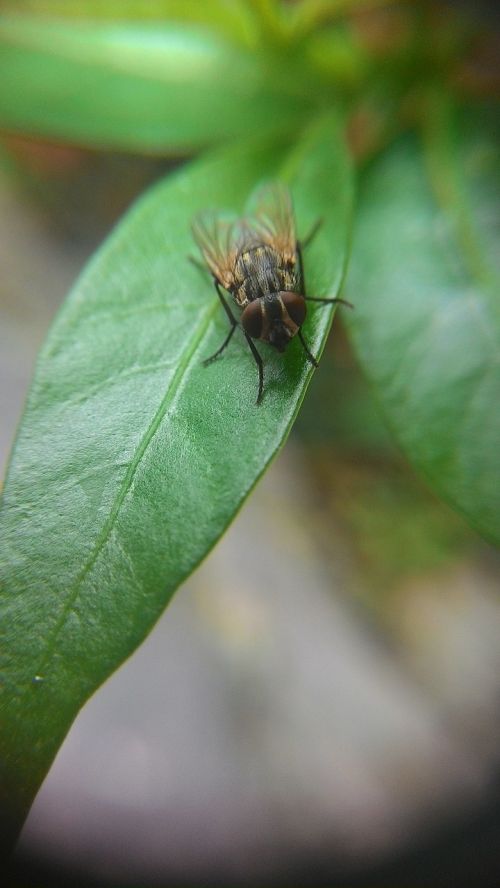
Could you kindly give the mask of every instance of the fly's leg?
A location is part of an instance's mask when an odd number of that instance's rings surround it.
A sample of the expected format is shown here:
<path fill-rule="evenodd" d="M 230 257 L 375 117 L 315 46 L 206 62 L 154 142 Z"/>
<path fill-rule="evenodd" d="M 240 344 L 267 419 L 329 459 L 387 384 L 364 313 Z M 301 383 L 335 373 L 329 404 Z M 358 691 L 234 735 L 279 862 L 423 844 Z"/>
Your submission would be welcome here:
<path fill-rule="evenodd" d="M 238 321 L 234 316 L 230 307 L 226 300 L 222 291 L 220 282 L 214 277 L 214 283 L 217 293 L 227 315 L 229 320 L 233 327 L 238 326 Z"/>
<path fill-rule="evenodd" d="M 355 307 L 349 302 L 340 298 L 321 298 L 304 296 L 304 300 L 325 304 L 335 304 L 337 303 L 345 305 L 351 308 Z M 299 328 L 298 333 L 300 341 L 309 360 L 315 367 L 318 367 L 318 361 L 311 353 L 304 339 L 301 328 Z"/>
<path fill-rule="evenodd" d="M 299 328 L 298 335 L 304 350 L 308 359 L 313 366 L 317 368 L 318 366 L 318 361 L 311 352 L 303 336 L 302 330 L 303 329 Z"/>
<path fill-rule="evenodd" d="M 320 218 L 315 224 L 305 239 L 301 242 L 297 242 L 297 251 L 299 263 L 299 271 L 303 298 L 307 301 L 315 302 L 323 304 L 343 304 L 352 308 L 353 306 L 347 301 L 340 298 L 330 298 L 308 297 L 306 294 L 306 288 L 303 261 L 303 249 L 309 245 L 323 222 Z M 301 327 L 299 329 L 298 334 L 303 348 L 309 361 L 313 366 L 318 367 L 318 362 L 310 350 L 304 338 Z"/>
<path fill-rule="evenodd" d="M 206 265 L 203 261 L 192 255 L 189 255 L 187 258 L 197 269 L 207 274 L 208 270 Z"/>
<path fill-rule="evenodd" d="M 233 313 L 222 292 L 220 282 L 214 277 L 214 282 L 217 293 L 231 325 L 229 332 L 224 341 L 217 351 L 212 355 L 203 361 L 204 366 L 209 364 L 221 354 L 229 343 L 236 329 L 240 325 Z M 262 398 L 264 377 L 262 358 L 252 340 L 247 333 L 243 331 L 248 344 L 258 368 L 259 380 L 258 394 L 256 403 L 259 404 Z"/>
<path fill-rule="evenodd" d="M 322 219 L 318 219 L 305 239 L 301 241 L 297 241 L 296 250 L 297 250 L 299 265 L 299 273 L 301 285 L 301 291 L 304 296 L 306 292 L 303 258 L 303 250 L 311 243 L 322 223 Z"/>
<path fill-rule="evenodd" d="M 306 289 L 303 265 L 303 258 L 302 251 L 311 241 L 317 232 L 322 223 L 322 220 L 318 220 L 305 240 L 301 242 L 297 242 L 297 251 L 299 262 L 299 272 L 301 281 L 303 298 L 307 301 L 315 302 L 325 304 L 342 304 L 353 309 L 355 307 L 348 301 L 341 298 L 329 298 L 311 297 L 306 295 Z"/>
<path fill-rule="evenodd" d="M 300 245 L 302 249 L 305 249 L 312 241 L 316 235 L 319 229 L 323 223 L 323 219 L 319 218 L 313 225 L 311 229 L 305 238 L 300 241 Z"/>
<path fill-rule="evenodd" d="M 346 306 L 354 310 L 353 304 L 341 298 L 323 298 L 303 296 L 306 301 L 321 303 L 324 304 L 341 304 Z"/>
<path fill-rule="evenodd" d="M 302 287 L 302 294 L 305 300 L 325 304 L 341 304 L 353 309 L 355 307 L 349 302 L 341 298 L 328 298 L 310 297 L 306 295 L 306 289 L 303 264 L 303 251 L 312 241 L 321 226 L 323 219 L 318 219 L 307 236 L 304 240 L 297 242 L 297 251 L 299 262 L 299 271 Z"/>
<path fill-rule="evenodd" d="M 302 294 L 306 294 L 306 290 L 303 261 L 303 250 L 311 243 L 321 226 L 323 221 L 322 219 L 318 219 L 314 224 L 307 236 L 302 241 L 298 241 L 296 246 L 299 263 L 299 273 L 300 277 Z"/>
<path fill-rule="evenodd" d="M 222 353 L 229 343 L 233 335 L 236 328 L 236 324 L 230 328 L 228 335 L 220 347 L 212 355 L 207 358 L 203 360 L 203 365 L 206 366 L 214 361 Z"/>
<path fill-rule="evenodd" d="M 222 292 L 220 284 L 218 280 L 214 277 L 214 282 L 217 293 L 224 309 L 230 322 L 231 326 L 230 330 L 223 343 L 217 350 L 217 351 L 202 362 L 205 366 L 210 363 L 218 357 L 222 353 L 229 343 L 237 326 L 239 326 L 237 319 L 234 316 Z"/>
<path fill-rule="evenodd" d="M 244 331 L 244 334 L 253 356 L 258 368 L 259 376 L 259 381 L 258 394 L 256 402 L 257 406 L 261 402 L 263 391 L 264 374 L 263 369 L 263 364 L 262 359 L 255 345 L 249 335 Z"/>

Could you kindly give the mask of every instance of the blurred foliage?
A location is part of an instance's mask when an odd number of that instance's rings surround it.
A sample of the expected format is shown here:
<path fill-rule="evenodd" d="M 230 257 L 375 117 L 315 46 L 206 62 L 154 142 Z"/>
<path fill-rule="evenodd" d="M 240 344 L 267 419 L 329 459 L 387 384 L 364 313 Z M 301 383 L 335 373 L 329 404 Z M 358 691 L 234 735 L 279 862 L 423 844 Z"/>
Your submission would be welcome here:
<path fill-rule="evenodd" d="M 337 330 L 337 336 L 331 339 L 294 428 L 295 439 L 301 444 L 315 492 L 317 507 L 312 509 L 319 544 L 327 559 L 331 550 L 330 537 L 332 533 L 341 534 L 354 557 L 359 572 L 357 585 L 349 590 L 354 597 L 362 600 L 388 624 L 394 598 L 405 594 L 405 581 L 419 576 L 424 577 L 436 569 L 444 568 L 466 554 L 481 551 L 482 543 L 460 518 L 439 500 L 411 473 L 395 446 L 367 382 L 360 371 L 347 338 Z"/>

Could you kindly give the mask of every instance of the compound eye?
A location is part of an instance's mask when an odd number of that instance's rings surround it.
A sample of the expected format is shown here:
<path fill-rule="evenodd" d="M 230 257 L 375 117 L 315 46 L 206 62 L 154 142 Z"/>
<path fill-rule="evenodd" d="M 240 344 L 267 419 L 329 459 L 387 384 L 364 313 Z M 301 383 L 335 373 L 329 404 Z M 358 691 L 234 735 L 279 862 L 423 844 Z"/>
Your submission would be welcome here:
<path fill-rule="evenodd" d="M 263 315 L 260 298 L 251 302 L 250 302 L 243 311 L 241 318 L 242 325 L 246 333 L 253 338 L 258 339 L 262 336 L 263 322 Z"/>
<path fill-rule="evenodd" d="M 299 327 L 301 327 L 305 319 L 307 310 L 305 301 L 302 295 L 298 293 L 290 291 L 281 292 L 281 298 L 284 306 L 291 320 Z"/>

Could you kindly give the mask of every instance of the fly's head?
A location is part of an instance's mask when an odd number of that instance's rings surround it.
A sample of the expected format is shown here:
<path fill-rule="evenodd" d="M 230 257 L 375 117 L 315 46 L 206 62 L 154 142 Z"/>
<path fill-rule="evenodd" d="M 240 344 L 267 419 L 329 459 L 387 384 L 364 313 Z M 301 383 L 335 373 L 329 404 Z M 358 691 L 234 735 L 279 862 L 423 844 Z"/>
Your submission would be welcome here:
<path fill-rule="evenodd" d="M 244 331 L 252 338 L 267 342 L 280 352 L 284 351 L 290 341 L 296 334 L 304 322 L 306 315 L 306 303 L 304 298 L 301 294 L 291 291 L 283 291 L 276 293 L 268 294 L 252 301 L 245 308 L 241 317 L 241 321 Z"/>

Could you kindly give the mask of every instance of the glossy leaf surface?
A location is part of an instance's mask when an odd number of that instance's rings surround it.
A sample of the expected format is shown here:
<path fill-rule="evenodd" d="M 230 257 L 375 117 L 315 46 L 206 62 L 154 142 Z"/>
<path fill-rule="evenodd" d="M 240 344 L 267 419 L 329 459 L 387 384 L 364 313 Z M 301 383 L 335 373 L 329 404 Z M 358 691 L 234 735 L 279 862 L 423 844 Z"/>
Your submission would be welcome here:
<path fill-rule="evenodd" d="M 286 437 L 313 371 L 296 339 L 283 356 L 262 344 L 266 378 L 263 403 L 256 407 L 257 370 L 239 330 L 222 358 L 205 368 L 201 361 L 215 350 L 227 333 L 227 322 L 209 277 L 187 260 L 194 250 L 189 227 L 195 212 L 210 206 L 240 210 L 258 180 L 279 176 L 290 182 L 300 235 L 304 236 L 320 217 L 323 223 L 306 253 L 306 275 L 311 295 L 336 294 L 343 276 L 351 208 L 350 169 L 336 124 L 323 119 L 294 148 L 274 141 L 225 152 L 181 170 L 149 192 L 127 216 L 97 254 L 60 313 L 42 351 L 5 487 L 2 527 L 6 557 L 1 600 L 1 652 L 2 700 L 0 750 L 5 785 L 23 813 L 82 703 L 145 637 L 178 585 L 210 550 Z M 312 306 L 303 331 L 315 355 L 320 353 L 333 317 L 332 306 Z"/>
<path fill-rule="evenodd" d="M 361 190 L 347 292 L 357 308 L 349 320 L 357 352 L 397 438 L 409 458 L 439 494 L 464 515 L 477 530 L 492 541 L 500 542 L 500 252 L 498 248 L 500 229 L 500 120 L 477 113 L 454 123 L 447 113 L 430 123 L 423 143 L 415 137 L 404 138 L 369 168 Z"/>

